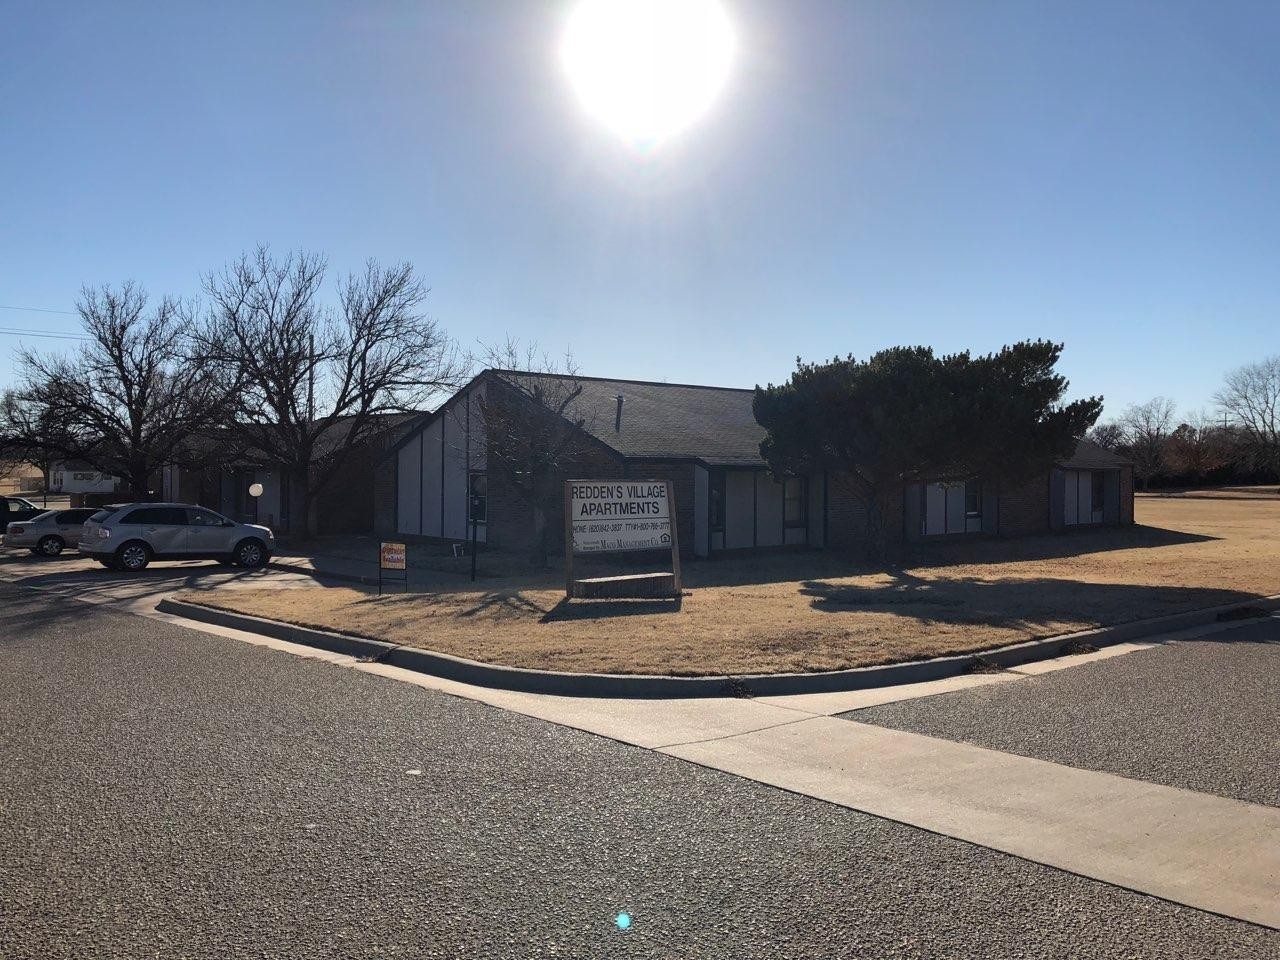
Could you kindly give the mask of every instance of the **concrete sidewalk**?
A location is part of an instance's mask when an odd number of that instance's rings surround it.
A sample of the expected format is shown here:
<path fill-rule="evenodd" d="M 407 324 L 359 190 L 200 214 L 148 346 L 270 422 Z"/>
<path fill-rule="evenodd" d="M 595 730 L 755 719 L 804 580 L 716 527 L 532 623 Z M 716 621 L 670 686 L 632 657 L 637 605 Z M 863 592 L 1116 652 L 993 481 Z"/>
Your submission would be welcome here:
<path fill-rule="evenodd" d="M 1280 809 L 1197 793 L 837 718 L 817 717 L 777 727 L 658 750 L 706 766 L 1198 908 L 1280 929 Z"/>

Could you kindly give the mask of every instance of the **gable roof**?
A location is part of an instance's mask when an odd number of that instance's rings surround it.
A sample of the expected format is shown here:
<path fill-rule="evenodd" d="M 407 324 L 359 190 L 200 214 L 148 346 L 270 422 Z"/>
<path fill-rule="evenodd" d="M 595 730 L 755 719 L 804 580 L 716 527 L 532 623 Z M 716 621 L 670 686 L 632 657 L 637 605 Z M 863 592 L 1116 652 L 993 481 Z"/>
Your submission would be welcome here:
<path fill-rule="evenodd" d="M 688 459 L 716 466 L 765 466 L 759 448 L 766 431 L 756 422 L 752 408 L 753 390 L 592 377 L 493 371 L 494 375 L 525 381 L 533 377 L 568 380 L 583 389 L 575 404 L 575 416 L 583 417 L 585 431 L 622 457 L 633 459 Z M 620 423 L 618 416 L 618 396 L 623 397 Z"/>
<path fill-rule="evenodd" d="M 688 460 L 714 467 L 767 467 L 759 449 L 766 433 L 753 414 L 753 388 L 734 388 L 508 370 L 485 369 L 436 410 L 404 428 L 392 450 L 398 450 L 482 380 L 497 376 L 517 385 L 535 380 L 569 381 L 583 389 L 574 405 L 574 417 L 584 418 L 584 430 L 597 441 L 622 458 L 641 460 Z M 1077 469 L 1116 469 L 1131 462 L 1087 439 L 1081 439 L 1071 457 L 1059 463 L 1061 467 Z M 618 396 L 623 398 L 620 429 L 617 418 Z"/>
<path fill-rule="evenodd" d="M 1087 438 L 1082 438 L 1077 444 L 1075 451 L 1071 457 L 1060 462 L 1060 466 L 1067 469 L 1117 469 L 1123 466 L 1131 465 L 1131 461 Z"/>

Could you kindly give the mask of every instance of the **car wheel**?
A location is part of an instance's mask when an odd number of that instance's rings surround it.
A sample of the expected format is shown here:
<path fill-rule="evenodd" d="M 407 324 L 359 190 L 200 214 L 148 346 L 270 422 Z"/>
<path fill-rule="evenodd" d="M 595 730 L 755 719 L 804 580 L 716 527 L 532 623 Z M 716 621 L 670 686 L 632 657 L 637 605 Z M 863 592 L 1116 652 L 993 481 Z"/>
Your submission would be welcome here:
<path fill-rule="evenodd" d="M 151 550 L 144 542 L 134 541 L 123 545 L 117 552 L 115 558 L 115 567 L 131 572 L 137 572 L 145 569 L 151 559 Z"/>
<path fill-rule="evenodd" d="M 261 541 L 251 538 L 240 542 L 237 546 L 233 556 L 237 565 L 250 568 L 259 568 L 266 564 L 268 555 Z"/>
<path fill-rule="evenodd" d="M 54 557 L 60 555 L 65 547 L 65 544 L 61 537 L 54 535 L 47 535 L 39 540 L 37 544 L 37 549 L 39 553 L 45 556 Z"/>

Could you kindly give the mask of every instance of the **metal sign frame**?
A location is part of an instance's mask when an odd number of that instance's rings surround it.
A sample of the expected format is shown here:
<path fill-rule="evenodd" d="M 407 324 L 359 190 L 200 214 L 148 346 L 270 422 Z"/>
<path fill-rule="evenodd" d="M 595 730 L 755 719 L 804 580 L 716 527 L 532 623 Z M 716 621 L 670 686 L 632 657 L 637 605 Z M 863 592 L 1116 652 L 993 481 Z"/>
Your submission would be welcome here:
<path fill-rule="evenodd" d="M 379 547 L 379 562 L 378 595 L 382 596 L 384 583 L 399 583 L 403 585 L 403 592 L 407 593 L 408 583 L 407 544 L 402 542 L 382 541 Z M 387 565 L 387 554 L 392 551 L 387 548 L 396 548 L 400 548 L 401 566 Z M 398 570 L 403 572 L 403 577 L 386 577 L 385 572 L 389 570 L 393 571 Z"/>

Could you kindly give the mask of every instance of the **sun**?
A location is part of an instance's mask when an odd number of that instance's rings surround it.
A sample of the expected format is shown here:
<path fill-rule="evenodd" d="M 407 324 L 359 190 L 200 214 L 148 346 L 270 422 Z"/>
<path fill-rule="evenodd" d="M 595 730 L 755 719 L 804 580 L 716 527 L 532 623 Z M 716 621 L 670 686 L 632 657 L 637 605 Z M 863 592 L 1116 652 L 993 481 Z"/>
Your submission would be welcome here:
<path fill-rule="evenodd" d="M 627 141 L 643 146 L 657 145 L 689 126 L 707 111 L 726 83 L 735 48 L 734 30 L 720 0 L 579 0 L 565 26 L 560 55 L 572 86 L 587 112 Z"/>

